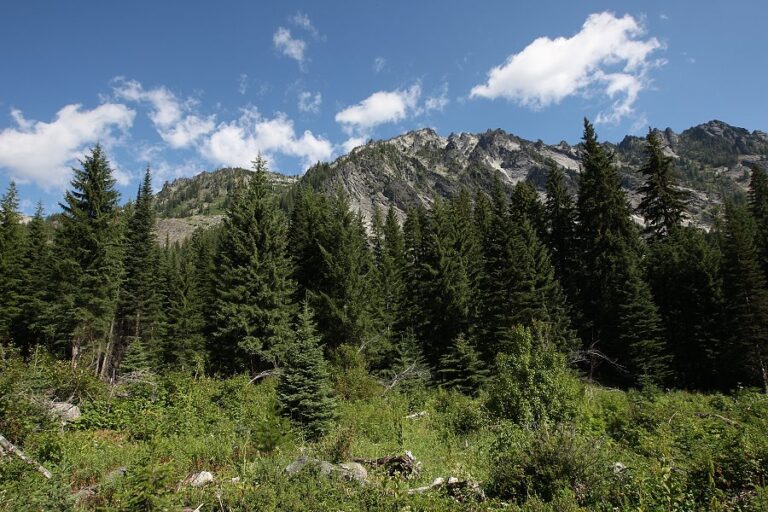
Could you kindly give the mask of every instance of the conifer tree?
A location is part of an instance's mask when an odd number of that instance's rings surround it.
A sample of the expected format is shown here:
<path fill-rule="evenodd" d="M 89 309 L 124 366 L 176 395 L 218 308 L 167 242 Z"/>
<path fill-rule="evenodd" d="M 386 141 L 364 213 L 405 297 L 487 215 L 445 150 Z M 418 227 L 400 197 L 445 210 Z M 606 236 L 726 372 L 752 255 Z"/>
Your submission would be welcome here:
<path fill-rule="evenodd" d="M 583 168 L 580 181 L 577 203 L 578 229 L 577 233 L 581 244 L 581 270 L 579 278 L 582 341 L 588 346 L 595 346 L 609 357 L 633 372 L 628 381 L 661 383 L 666 376 L 668 359 L 662 336 L 659 317 L 648 287 L 640 272 L 638 256 L 641 244 L 636 228 L 632 222 L 628 203 L 611 157 L 597 141 L 593 126 L 585 118 Z"/>
<path fill-rule="evenodd" d="M 576 306 L 578 298 L 578 290 L 576 277 L 580 268 L 578 242 L 576 238 L 576 212 L 571 194 L 566 188 L 564 174 L 558 166 L 553 165 L 550 170 L 546 186 L 547 197 L 546 202 L 547 237 L 545 239 L 549 249 L 556 276 L 563 288 L 570 303 Z"/>
<path fill-rule="evenodd" d="M 324 358 L 310 306 L 305 300 L 299 312 L 293 341 L 289 343 L 285 355 L 277 388 L 277 394 L 282 414 L 302 425 L 310 438 L 318 438 L 329 429 L 336 416 L 336 408 L 327 363 Z"/>
<path fill-rule="evenodd" d="M 67 344 L 67 354 L 74 366 L 87 351 L 99 373 L 105 366 L 105 355 L 109 352 L 108 348 L 113 342 L 116 305 L 121 269 L 118 196 L 112 170 L 102 148 L 97 144 L 81 163 L 81 168 L 75 169 L 70 190 L 66 192 L 60 226 L 55 236 L 55 258 L 57 263 L 58 287 L 56 294 L 55 320 L 59 339 L 65 340 Z"/>
<path fill-rule="evenodd" d="M 545 209 L 533 184 L 528 181 L 520 181 L 514 186 L 511 196 L 509 205 L 511 218 L 513 224 L 519 222 L 525 217 L 535 230 L 537 235 L 542 239 L 546 236 L 546 220 Z"/>
<path fill-rule="evenodd" d="M 164 287 L 164 308 L 166 320 L 166 327 L 164 345 L 164 362 L 170 367 L 188 370 L 198 369 L 205 362 L 204 318 L 200 291 L 195 284 L 195 270 L 188 254 L 179 254 L 178 248 L 166 248 L 162 268 Z"/>
<path fill-rule="evenodd" d="M 751 172 L 749 191 L 749 202 L 752 215 L 754 217 L 756 226 L 756 241 L 763 272 L 768 277 L 768 173 L 764 170 L 754 165 Z"/>
<path fill-rule="evenodd" d="M 723 309 L 720 272 L 720 250 L 716 245 L 709 243 L 703 230 L 692 227 L 682 227 L 672 231 L 667 237 L 653 244 L 649 254 L 648 269 L 649 281 L 655 301 L 658 305 L 672 359 L 674 382 L 679 387 L 699 389 L 712 389 L 720 386 L 723 373 L 719 367 L 719 342 L 724 321 L 721 314 Z"/>
<path fill-rule="evenodd" d="M 155 212 L 150 170 L 147 168 L 137 194 L 136 200 L 128 218 L 124 240 L 124 277 L 120 292 L 118 307 L 119 330 L 123 345 L 123 350 L 138 339 L 142 339 L 140 350 L 147 353 L 142 355 L 150 366 L 146 369 L 156 368 L 160 365 L 162 354 L 161 340 L 165 337 L 163 332 L 164 322 L 159 282 L 160 274 L 160 253 L 155 234 Z"/>
<path fill-rule="evenodd" d="M 726 220 L 723 244 L 723 286 L 728 326 L 728 335 L 724 361 L 737 365 L 745 370 L 742 378 L 751 383 L 760 384 L 768 393 L 768 290 L 765 277 L 759 264 L 757 249 L 755 245 L 755 225 L 754 220 L 745 206 L 731 202 L 726 205 Z"/>
<path fill-rule="evenodd" d="M 405 266 L 405 249 L 402 229 L 393 208 L 390 207 L 382 227 L 381 240 L 381 247 L 377 261 L 380 284 L 382 312 L 381 313 L 383 324 L 390 338 L 394 337 L 398 321 L 402 314 L 405 286 L 403 274 Z"/>
<path fill-rule="evenodd" d="M 645 182 L 639 189 L 642 198 L 637 210 L 644 218 L 646 222 L 645 231 L 652 240 L 657 240 L 681 225 L 685 217 L 688 194 L 679 188 L 673 175 L 672 165 L 673 159 L 665 154 L 662 145 L 658 132 L 650 129 L 646 138 L 646 151 L 647 159 L 640 171 L 645 177 Z"/>
<path fill-rule="evenodd" d="M 472 339 L 467 338 L 463 333 L 457 336 L 445 354 L 441 357 L 438 375 L 441 386 L 455 389 L 467 395 L 474 395 L 478 390 L 487 377 L 488 373 Z"/>
<path fill-rule="evenodd" d="M 5 194 L 0 199 L 0 343 L 7 343 L 13 338 L 22 310 L 23 290 L 26 278 L 26 270 L 23 264 L 25 249 L 25 232 L 20 220 L 18 193 L 15 183 L 11 182 Z M 27 341 L 18 339 L 14 342 L 26 345 Z"/>
<path fill-rule="evenodd" d="M 23 291 L 21 295 L 21 312 L 17 334 L 15 336 L 25 353 L 34 345 L 42 345 L 51 350 L 50 304 L 52 300 L 51 293 L 51 283 L 56 277 L 51 273 L 50 240 L 50 235 L 44 219 L 42 205 L 38 204 L 34 215 L 28 226 L 27 242 L 23 260 L 24 276 Z"/>
<path fill-rule="evenodd" d="M 247 187 L 237 191 L 226 213 L 216 266 L 217 279 L 214 318 L 216 328 L 213 339 L 212 356 L 226 369 L 248 368 L 254 371 L 259 364 L 277 365 L 283 354 L 286 344 L 290 337 L 290 321 L 294 308 L 292 299 L 295 285 L 290 277 L 292 270 L 287 250 L 287 223 L 268 181 L 265 161 L 259 157 L 254 162 L 254 172 Z"/>

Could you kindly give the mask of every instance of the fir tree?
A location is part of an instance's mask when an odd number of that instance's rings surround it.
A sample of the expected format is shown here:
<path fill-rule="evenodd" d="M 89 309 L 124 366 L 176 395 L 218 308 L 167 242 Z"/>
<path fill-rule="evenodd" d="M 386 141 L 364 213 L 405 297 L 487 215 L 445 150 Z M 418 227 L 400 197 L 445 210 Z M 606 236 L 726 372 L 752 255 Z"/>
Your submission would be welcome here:
<path fill-rule="evenodd" d="M 581 245 L 581 270 L 579 280 L 582 339 L 587 346 L 595 346 L 609 357 L 634 372 L 630 377 L 630 382 L 660 382 L 665 378 L 668 359 L 663 341 L 658 313 L 639 267 L 639 254 L 641 242 L 630 215 L 630 209 L 611 156 L 599 145 L 592 125 L 585 118 L 583 169 L 581 175 L 577 204 L 578 228 L 577 234 Z"/>
<path fill-rule="evenodd" d="M 396 330 L 398 321 L 402 314 L 405 286 L 403 275 L 405 264 L 405 250 L 403 234 L 394 209 L 390 207 L 382 228 L 379 256 L 377 261 L 381 295 L 381 317 L 389 338 L 393 337 Z"/>
<path fill-rule="evenodd" d="M 66 192 L 60 226 L 55 236 L 55 257 L 57 264 L 58 284 L 55 314 L 58 336 L 67 342 L 67 354 L 76 365 L 86 351 L 90 354 L 98 373 L 105 367 L 105 355 L 109 352 L 108 348 L 113 342 L 116 304 L 121 270 L 118 194 L 110 165 L 102 148 L 97 144 L 81 163 L 81 168 L 75 169 L 70 191 Z"/>
<path fill-rule="evenodd" d="M 316 332 L 312 311 L 305 300 L 300 311 L 296 325 L 294 339 L 288 346 L 283 363 L 277 389 L 278 401 L 283 414 L 302 425 L 311 438 L 319 437 L 328 430 L 336 416 L 336 408 L 327 363 L 323 356 L 323 351 L 319 345 L 320 339 Z"/>
<path fill-rule="evenodd" d="M 545 239 L 548 245 L 556 277 L 560 282 L 571 304 L 577 304 L 578 296 L 578 287 L 576 277 L 580 267 L 578 255 L 579 248 L 576 236 L 576 212 L 572 197 L 566 188 L 564 174 L 558 166 L 553 165 L 550 170 L 546 186 L 546 205 L 547 235 Z"/>
<path fill-rule="evenodd" d="M 51 283 L 56 277 L 51 273 L 50 235 L 44 219 L 42 205 L 38 204 L 36 211 L 28 226 L 27 243 L 23 258 L 24 278 L 23 291 L 21 295 L 21 312 L 17 333 L 14 337 L 18 340 L 24 352 L 28 352 L 30 348 L 36 345 L 42 345 L 51 350 L 50 304 L 52 300 L 51 291 Z"/>
<path fill-rule="evenodd" d="M 512 192 L 509 205 L 512 223 L 519 223 L 524 217 L 528 221 L 535 230 L 537 235 L 543 239 L 546 235 L 546 220 L 545 209 L 533 184 L 528 181 L 521 181 L 516 184 Z"/>
<path fill-rule="evenodd" d="M 637 210 L 644 218 L 646 222 L 646 232 L 652 240 L 657 240 L 681 225 L 684 220 L 688 197 L 687 193 L 679 188 L 674 178 L 672 168 L 673 159 L 665 154 L 658 132 L 650 129 L 646 138 L 646 151 L 647 159 L 640 171 L 645 176 L 645 182 L 639 189 L 642 198 Z"/>
<path fill-rule="evenodd" d="M 749 190 L 749 202 L 752 215 L 754 217 L 756 226 L 756 242 L 764 274 L 768 276 L 768 173 L 755 165 L 752 169 Z"/>
<path fill-rule="evenodd" d="M 162 298 L 159 285 L 160 270 L 159 249 L 155 235 L 155 213 L 150 170 L 147 169 L 138 191 L 136 200 L 128 218 L 124 240 L 124 276 L 118 307 L 119 331 L 125 347 L 141 338 L 150 369 L 159 366 L 162 355 L 161 341 L 164 335 L 163 331 Z"/>
<path fill-rule="evenodd" d="M 455 389 L 467 395 L 474 395 L 478 390 L 487 377 L 488 373 L 480 356 L 474 345 L 473 340 L 469 339 L 462 333 L 454 340 L 449 349 L 440 360 L 440 367 L 438 375 L 441 386 Z"/>
<path fill-rule="evenodd" d="M 258 158 L 254 163 L 254 173 L 246 189 L 237 191 L 225 216 L 224 227 L 217 257 L 217 282 L 214 318 L 215 324 L 213 354 L 222 366 L 232 369 L 244 366 L 253 370 L 257 364 L 278 364 L 290 335 L 290 321 L 294 307 L 292 300 L 295 284 L 290 278 L 292 270 L 287 250 L 287 223 L 268 182 L 264 159 Z"/>
<path fill-rule="evenodd" d="M 723 372 L 718 370 L 719 342 L 723 321 L 720 270 L 721 255 L 718 247 L 708 242 L 702 229 L 690 227 L 682 227 L 672 231 L 669 235 L 652 246 L 647 267 L 654 300 L 658 305 L 672 358 L 674 381 L 677 386 L 698 389 L 711 389 L 719 386 Z"/>
<path fill-rule="evenodd" d="M 0 200 L 0 343 L 6 343 L 10 341 L 17 329 L 17 324 L 22 313 L 23 296 L 27 270 L 24 265 L 25 243 L 24 229 L 21 223 L 21 215 L 18 210 L 19 206 L 18 193 L 15 183 L 11 182 L 6 192 Z M 24 348 L 28 344 L 27 340 L 15 339 L 16 343 L 21 344 Z"/>
<path fill-rule="evenodd" d="M 766 286 L 766 279 L 759 264 L 757 249 L 755 245 L 755 224 L 746 206 L 730 203 L 726 207 L 726 220 L 723 244 L 723 287 L 728 325 L 728 333 L 725 360 L 747 370 L 743 376 L 749 383 L 759 383 L 768 393 L 768 290 Z"/>

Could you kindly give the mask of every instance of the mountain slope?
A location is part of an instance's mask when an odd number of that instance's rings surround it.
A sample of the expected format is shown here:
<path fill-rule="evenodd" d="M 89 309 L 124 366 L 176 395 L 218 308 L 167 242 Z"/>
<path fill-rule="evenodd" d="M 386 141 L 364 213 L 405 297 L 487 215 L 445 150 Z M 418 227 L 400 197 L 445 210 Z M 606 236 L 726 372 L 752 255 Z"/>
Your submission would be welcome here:
<path fill-rule="evenodd" d="M 464 187 L 472 191 L 479 189 L 489 191 L 496 176 L 509 187 L 522 180 L 531 181 L 542 193 L 551 164 L 564 168 L 570 186 L 575 189 L 579 172 L 582 147 L 564 142 L 554 145 L 523 139 L 499 129 L 478 134 L 460 133 L 442 137 L 433 130 L 427 128 L 406 133 L 388 140 L 372 141 L 353 150 L 330 164 L 317 164 L 297 182 L 324 192 L 341 188 L 349 195 L 353 206 L 369 220 L 375 207 L 385 209 L 392 205 L 402 215 L 407 207 L 421 204 L 429 207 L 435 196 L 452 196 Z M 708 226 L 726 194 L 747 190 L 749 166 L 754 165 L 768 167 L 768 134 L 760 131 L 751 132 L 719 121 L 711 121 L 688 129 L 679 134 L 669 129 L 660 132 L 667 151 L 673 157 L 680 184 L 692 192 L 692 222 Z M 166 184 L 158 195 L 158 210 L 162 217 L 188 217 L 192 215 L 219 215 L 223 210 L 227 195 L 237 181 L 248 177 L 249 171 L 241 169 L 223 169 Z M 635 192 L 641 181 L 637 171 L 644 161 L 644 137 L 627 136 L 618 144 L 604 143 L 615 155 L 624 187 L 634 205 L 640 200 Z M 291 189 L 297 183 L 296 178 L 274 174 L 273 178 L 279 193 L 286 193 L 290 204 Z"/>

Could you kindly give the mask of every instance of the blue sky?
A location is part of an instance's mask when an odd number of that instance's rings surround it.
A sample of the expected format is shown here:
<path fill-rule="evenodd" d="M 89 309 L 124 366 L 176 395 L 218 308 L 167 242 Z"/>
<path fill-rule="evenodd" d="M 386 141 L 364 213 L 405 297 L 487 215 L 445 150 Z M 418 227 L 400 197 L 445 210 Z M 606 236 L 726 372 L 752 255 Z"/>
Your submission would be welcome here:
<path fill-rule="evenodd" d="M 0 188 L 13 179 L 20 185 L 23 211 L 31 212 L 37 199 L 53 211 L 69 181 L 69 169 L 86 149 L 98 141 L 108 148 L 124 198 L 133 196 L 142 170 L 150 164 L 159 187 L 163 181 L 229 165 L 246 165 L 260 151 L 275 169 L 288 174 L 302 173 L 315 160 L 331 160 L 367 138 L 384 138 L 428 125 L 443 134 L 501 128 L 531 140 L 578 142 L 583 115 L 595 120 L 601 139 L 618 141 L 627 133 L 641 133 L 650 126 L 680 130 L 715 118 L 750 129 L 768 129 L 768 102 L 765 98 L 768 2 L 707 2 L 513 2 L 509 1 L 211 2 L 192 1 L 72 2 L 28 0 L 4 3 L 0 25 Z"/>

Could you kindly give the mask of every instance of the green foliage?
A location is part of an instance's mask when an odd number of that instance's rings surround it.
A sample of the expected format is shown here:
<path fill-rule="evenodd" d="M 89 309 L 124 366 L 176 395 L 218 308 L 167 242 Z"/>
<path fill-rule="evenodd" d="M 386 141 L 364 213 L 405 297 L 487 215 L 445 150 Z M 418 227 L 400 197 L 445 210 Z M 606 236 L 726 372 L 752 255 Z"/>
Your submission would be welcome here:
<path fill-rule="evenodd" d="M 566 368 L 563 355 L 557 352 L 544 332 L 538 329 L 533 334 L 529 328 L 517 327 L 506 333 L 500 342 L 502 350 L 496 357 L 488 392 L 487 402 L 489 410 L 497 417 L 511 420 L 522 425 L 538 425 L 565 420 L 574 415 L 580 387 Z"/>
<path fill-rule="evenodd" d="M 275 365 L 282 359 L 286 344 L 290 336 L 290 321 L 294 308 L 293 304 L 294 282 L 290 279 L 291 263 L 287 251 L 287 224 L 284 215 L 279 209 L 267 181 L 264 160 L 258 159 L 254 162 L 255 172 L 245 190 L 238 190 L 227 214 L 217 256 L 216 294 L 214 316 L 216 328 L 214 336 L 216 344 L 212 355 L 221 369 L 254 368 L 260 365 Z"/>
<path fill-rule="evenodd" d="M 320 347 L 311 309 L 305 300 L 297 321 L 295 337 L 286 352 L 277 391 L 282 414 L 299 423 L 304 427 L 311 438 L 318 437 L 327 431 L 335 416 L 335 406 L 327 363 Z"/>
<path fill-rule="evenodd" d="M 0 343 L 7 343 L 13 339 L 19 330 L 17 325 L 23 312 L 24 291 L 28 269 L 24 266 L 25 246 L 25 233 L 21 224 L 21 216 L 18 210 L 19 206 L 18 192 L 15 183 L 11 182 L 6 193 L 0 199 Z M 14 340 L 28 349 L 27 340 L 21 339 Z"/>

